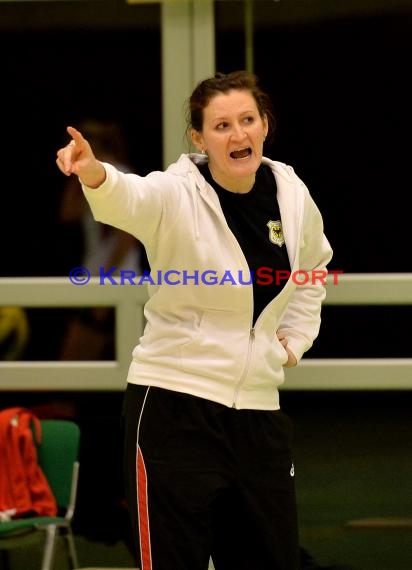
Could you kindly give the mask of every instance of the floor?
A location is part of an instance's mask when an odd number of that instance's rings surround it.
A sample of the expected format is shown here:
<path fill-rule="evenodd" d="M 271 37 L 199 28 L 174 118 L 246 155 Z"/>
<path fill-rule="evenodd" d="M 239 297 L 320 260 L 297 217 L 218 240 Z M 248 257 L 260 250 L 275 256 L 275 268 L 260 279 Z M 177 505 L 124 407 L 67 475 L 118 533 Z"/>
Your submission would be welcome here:
<path fill-rule="evenodd" d="M 412 529 L 365 529 L 349 530 L 346 526 L 347 521 L 368 517 L 412 517 L 412 434 L 411 393 L 371 392 L 350 394 L 338 393 L 303 393 L 298 403 L 293 397 L 286 403 L 295 425 L 295 457 L 301 531 L 301 544 L 322 564 L 351 564 L 358 570 L 412 570 Z"/>

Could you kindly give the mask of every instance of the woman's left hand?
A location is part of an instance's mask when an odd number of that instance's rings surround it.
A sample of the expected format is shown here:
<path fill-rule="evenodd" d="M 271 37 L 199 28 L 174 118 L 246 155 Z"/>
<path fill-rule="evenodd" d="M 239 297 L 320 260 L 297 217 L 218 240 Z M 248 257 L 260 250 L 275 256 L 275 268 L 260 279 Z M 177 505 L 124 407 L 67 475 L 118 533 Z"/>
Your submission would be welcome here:
<path fill-rule="evenodd" d="M 288 354 L 288 358 L 287 362 L 283 365 L 286 369 L 287 368 L 293 367 L 297 365 L 297 360 L 295 356 L 292 352 L 288 347 L 288 342 L 287 338 L 285 334 L 281 332 L 277 332 L 277 336 L 281 344 L 284 348 Z"/>

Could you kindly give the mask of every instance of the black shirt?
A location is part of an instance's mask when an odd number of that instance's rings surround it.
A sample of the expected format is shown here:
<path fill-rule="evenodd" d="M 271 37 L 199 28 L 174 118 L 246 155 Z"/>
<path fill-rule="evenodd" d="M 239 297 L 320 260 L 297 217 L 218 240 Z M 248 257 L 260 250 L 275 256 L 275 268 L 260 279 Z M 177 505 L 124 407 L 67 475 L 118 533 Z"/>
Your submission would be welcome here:
<path fill-rule="evenodd" d="M 208 165 L 199 165 L 200 170 L 207 181 L 215 190 L 219 198 L 222 209 L 229 227 L 239 243 L 251 271 L 253 271 L 254 323 L 266 305 L 282 290 L 287 280 L 275 272 L 282 271 L 290 272 L 290 264 L 285 243 L 283 237 L 280 212 L 277 200 L 277 190 L 275 178 L 269 166 L 261 165 L 256 174 L 255 184 L 249 192 L 244 194 L 231 192 L 218 185 L 212 178 Z"/>

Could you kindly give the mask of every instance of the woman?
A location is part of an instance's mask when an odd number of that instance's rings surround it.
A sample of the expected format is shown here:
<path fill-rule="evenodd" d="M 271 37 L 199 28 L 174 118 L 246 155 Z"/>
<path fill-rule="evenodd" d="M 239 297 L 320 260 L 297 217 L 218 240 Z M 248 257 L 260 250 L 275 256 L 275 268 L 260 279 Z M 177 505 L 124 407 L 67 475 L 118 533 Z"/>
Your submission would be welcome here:
<path fill-rule="evenodd" d="M 324 235 L 321 215 L 304 185 L 290 167 L 262 156 L 265 138 L 272 133 L 274 121 L 270 101 L 253 74 L 241 71 L 208 78 L 197 85 L 189 100 L 189 125 L 192 141 L 201 154 L 184 154 L 164 172 L 153 172 L 144 177 L 119 172 L 112 165 L 100 162 L 80 132 L 68 126 L 71 142 L 57 153 L 57 163 L 62 173 L 78 175 L 95 219 L 118 227 L 132 234 L 145 245 L 151 269 L 144 335 L 133 352 L 124 404 L 126 484 L 139 564 L 142 570 L 206 570 L 211 555 L 216 570 L 297 570 L 299 555 L 293 466 L 290 447 L 291 425 L 279 406 L 278 386 L 284 381 L 284 367 L 295 366 L 319 332 L 321 303 L 326 295 L 322 279 L 305 279 L 302 285 L 294 275 L 323 275 L 333 253 Z"/>

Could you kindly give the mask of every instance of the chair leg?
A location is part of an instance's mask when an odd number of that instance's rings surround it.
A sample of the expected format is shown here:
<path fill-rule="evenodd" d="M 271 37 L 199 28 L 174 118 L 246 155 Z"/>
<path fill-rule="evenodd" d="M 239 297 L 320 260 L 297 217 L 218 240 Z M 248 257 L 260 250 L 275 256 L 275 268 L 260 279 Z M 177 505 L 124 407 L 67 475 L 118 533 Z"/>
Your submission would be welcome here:
<path fill-rule="evenodd" d="M 67 548 L 70 567 L 73 570 L 78 569 L 79 567 L 75 543 L 72 531 L 69 527 L 65 532 L 64 537 L 66 544 Z"/>
<path fill-rule="evenodd" d="M 41 570 L 52 570 L 52 567 L 54 559 L 55 545 L 55 541 L 57 529 L 56 525 L 51 524 L 46 527 L 46 539 L 43 552 L 43 556 Z"/>

